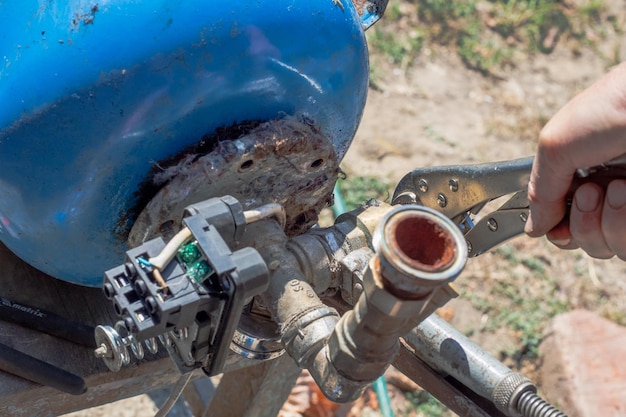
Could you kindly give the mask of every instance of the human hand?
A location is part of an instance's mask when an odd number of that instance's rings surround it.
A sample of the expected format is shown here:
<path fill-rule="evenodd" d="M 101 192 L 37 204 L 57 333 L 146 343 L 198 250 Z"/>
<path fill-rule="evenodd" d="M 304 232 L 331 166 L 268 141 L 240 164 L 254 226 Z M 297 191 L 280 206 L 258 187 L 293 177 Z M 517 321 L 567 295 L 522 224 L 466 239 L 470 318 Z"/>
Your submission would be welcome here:
<path fill-rule="evenodd" d="M 564 249 L 581 248 L 590 255 L 597 258 L 609 258 L 615 255 L 626 261 L 626 178 L 613 180 L 606 189 L 594 183 L 583 184 L 575 191 L 568 219 L 564 219 L 567 209 L 566 200 L 576 169 L 599 165 L 626 153 L 626 62 L 617 67 L 565 105 L 546 125 L 540 133 L 539 144 L 528 188 L 530 215 L 526 225 L 526 232 L 535 238 L 545 234 L 555 245 Z"/>

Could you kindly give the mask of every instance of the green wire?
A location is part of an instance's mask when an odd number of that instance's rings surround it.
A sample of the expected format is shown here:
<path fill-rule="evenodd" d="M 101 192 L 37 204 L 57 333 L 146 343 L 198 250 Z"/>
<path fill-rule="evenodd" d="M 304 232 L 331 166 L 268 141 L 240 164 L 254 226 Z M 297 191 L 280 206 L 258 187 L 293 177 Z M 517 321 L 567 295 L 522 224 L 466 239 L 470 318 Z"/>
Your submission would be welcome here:
<path fill-rule="evenodd" d="M 386 382 L 384 375 L 382 375 L 372 384 L 378 399 L 380 410 L 383 417 L 394 417 Z M 336 183 L 334 189 L 334 204 L 332 208 L 334 217 L 336 218 L 340 215 L 347 211 L 343 197 L 339 188 L 338 183 Z"/>

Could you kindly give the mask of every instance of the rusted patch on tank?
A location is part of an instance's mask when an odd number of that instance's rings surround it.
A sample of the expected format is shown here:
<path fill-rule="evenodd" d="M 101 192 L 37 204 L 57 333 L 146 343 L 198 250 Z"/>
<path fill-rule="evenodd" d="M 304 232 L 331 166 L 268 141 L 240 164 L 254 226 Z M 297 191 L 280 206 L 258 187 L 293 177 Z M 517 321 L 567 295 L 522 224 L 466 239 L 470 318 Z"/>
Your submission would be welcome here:
<path fill-rule="evenodd" d="M 319 212 L 325 207 L 332 203 L 333 189 L 339 171 L 337 159 L 333 145 L 329 138 L 322 134 L 310 119 L 302 117 L 288 117 L 259 124 L 243 135 L 233 135 L 227 140 L 222 134 L 209 153 L 200 154 L 192 150 L 179 154 L 177 163 L 164 166 L 159 162 L 159 168 L 151 174 L 152 187 L 162 186 L 153 198 L 148 202 L 132 228 L 128 241 L 133 247 L 158 234 L 165 234 L 163 225 L 167 225 L 167 230 L 178 230 L 183 209 L 188 205 L 216 196 L 231 195 L 241 201 L 245 209 L 256 207 L 271 202 L 283 204 L 287 215 L 286 233 L 291 236 L 300 234 L 316 223 Z"/>
<path fill-rule="evenodd" d="M 260 125 L 263 121 L 251 120 L 218 128 L 213 133 L 205 135 L 196 143 L 165 159 L 153 163 L 152 169 L 148 173 L 145 180 L 139 184 L 137 191 L 133 194 L 134 205 L 119 216 L 114 232 L 116 237 L 123 242 L 127 241 L 133 224 L 148 204 L 170 180 L 183 173 L 200 157 L 211 152 L 222 142 L 248 134 L 252 130 Z M 164 189 L 164 193 L 168 193 L 168 189 Z"/>
<path fill-rule="evenodd" d="M 367 11 L 366 6 L 371 3 L 371 0 L 352 0 L 352 2 L 356 10 L 358 15 L 361 16 Z"/>

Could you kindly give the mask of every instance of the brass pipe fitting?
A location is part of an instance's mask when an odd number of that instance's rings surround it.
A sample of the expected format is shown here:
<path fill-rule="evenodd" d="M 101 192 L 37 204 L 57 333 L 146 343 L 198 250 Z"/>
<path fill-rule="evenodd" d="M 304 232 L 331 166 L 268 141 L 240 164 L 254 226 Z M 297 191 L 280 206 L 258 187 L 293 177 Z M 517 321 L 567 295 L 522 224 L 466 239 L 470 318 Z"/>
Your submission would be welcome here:
<path fill-rule="evenodd" d="M 425 207 L 405 205 L 397 208 L 385 216 L 378 226 L 374 238 L 374 247 L 380 261 L 379 269 L 383 287 L 392 294 L 405 299 L 420 299 L 432 293 L 434 289 L 455 279 L 461 272 L 467 259 L 467 248 L 465 240 L 456 225 L 437 211 Z"/>
<path fill-rule="evenodd" d="M 250 242 L 259 252 L 267 264 L 270 272 L 270 282 L 267 290 L 260 296 L 280 330 L 282 344 L 287 352 L 301 368 L 309 368 L 314 357 L 322 347 L 338 320 L 340 315 L 333 309 L 323 303 L 307 280 L 297 255 L 288 247 L 289 240 L 278 223 L 271 220 L 261 220 L 248 225 L 246 236 L 254 236 L 254 242 Z"/>
<path fill-rule="evenodd" d="M 462 270 L 467 257 L 467 248 L 461 232 L 450 220 L 435 211 L 420 206 L 402 206 L 394 209 L 383 217 L 374 235 L 374 243 L 377 253 L 371 260 L 363 281 L 363 292 L 353 309 L 342 317 L 322 350 L 316 356 L 311 373 L 325 395 L 335 402 L 346 402 L 356 399 L 368 384 L 382 374 L 395 355 L 399 346 L 398 338 L 414 327 L 437 308 L 456 295 L 448 285 Z"/>

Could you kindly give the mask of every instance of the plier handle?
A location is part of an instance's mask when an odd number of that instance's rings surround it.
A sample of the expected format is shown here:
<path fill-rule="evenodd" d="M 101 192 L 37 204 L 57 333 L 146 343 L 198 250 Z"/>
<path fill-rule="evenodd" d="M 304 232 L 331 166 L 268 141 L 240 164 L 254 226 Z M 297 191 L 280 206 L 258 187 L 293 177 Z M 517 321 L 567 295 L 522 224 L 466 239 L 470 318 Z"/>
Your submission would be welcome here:
<path fill-rule="evenodd" d="M 94 327 L 75 322 L 39 308 L 16 302 L 0 296 L 0 320 L 12 322 L 38 331 L 47 333 L 90 348 L 95 348 Z M 12 348 L 12 347 L 0 342 L 0 370 L 74 395 L 82 395 L 87 389 L 85 382 L 82 377 L 71 373 L 59 367 Z"/>

